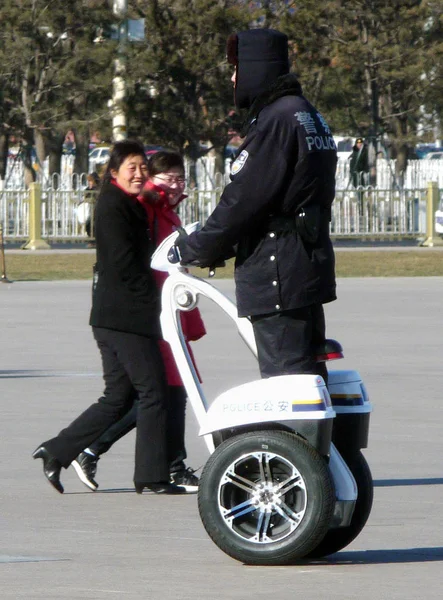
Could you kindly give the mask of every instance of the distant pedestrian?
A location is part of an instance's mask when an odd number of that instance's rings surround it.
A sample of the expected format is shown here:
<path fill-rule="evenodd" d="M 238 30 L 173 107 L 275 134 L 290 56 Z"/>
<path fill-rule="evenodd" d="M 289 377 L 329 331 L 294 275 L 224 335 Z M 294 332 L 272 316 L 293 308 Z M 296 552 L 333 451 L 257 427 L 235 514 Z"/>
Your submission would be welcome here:
<path fill-rule="evenodd" d="M 359 215 L 362 216 L 364 212 L 364 192 L 362 188 L 369 186 L 369 163 L 368 150 L 367 146 L 362 138 L 357 138 L 354 145 L 350 158 L 350 180 L 353 186 L 357 191 L 357 199 Z"/>
<path fill-rule="evenodd" d="M 87 175 L 87 187 L 85 188 L 84 201 L 89 203 L 89 214 L 85 222 L 85 229 L 88 237 L 91 238 L 89 243 L 90 247 L 95 247 L 95 243 L 93 239 L 93 226 L 92 228 L 94 210 L 97 198 L 97 196 L 100 180 L 99 174 L 95 171 Z"/>
<path fill-rule="evenodd" d="M 351 155 L 349 159 L 350 161 L 350 180 L 355 188 L 362 186 L 363 187 L 368 185 L 369 165 L 368 148 L 363 139 L 364 138 L 357 138 L 353 147 Z"/>

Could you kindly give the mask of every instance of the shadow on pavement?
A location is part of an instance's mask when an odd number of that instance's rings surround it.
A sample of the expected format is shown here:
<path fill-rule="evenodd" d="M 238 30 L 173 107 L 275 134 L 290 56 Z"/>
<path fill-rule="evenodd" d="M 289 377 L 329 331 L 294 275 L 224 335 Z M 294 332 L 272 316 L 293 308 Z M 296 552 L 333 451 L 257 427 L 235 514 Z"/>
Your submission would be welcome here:
<path fill-rule="evenodd" d="M 130 488 L 118 488 L 112 489 L 114 488 L 107 489 L 87 490 L 79 492 L 67 492 L 65 491 L 63 495 L 65 496 L 76 495 L 97 494 L 116 493 L 114 494 L 121 493 L 135 493 L 135 488 L 134 487 Z"/>
<path fill-rule="evenodd" d="M 426 562 L 443 561 L 443 547 L 431 547 L 429 548 L 415 548 L 399 549 L 375 550 L 348 552 L 344 552 L 338 553 L 327 559 L 327 564 L 335 564 L 339 565 L 348 564 L 380 564 L 407 563 Z M 320 564 L 325 564 L 323 560 Z"/>
<path fill-rule="evenodd" d="M 394 487 L 407 486 L 430 485 L 443 485 L 443 478 L 424 478 L 422 479 L 400 479 L 374 480 L 373 484 L 375 488 L 376 487 Z"/>

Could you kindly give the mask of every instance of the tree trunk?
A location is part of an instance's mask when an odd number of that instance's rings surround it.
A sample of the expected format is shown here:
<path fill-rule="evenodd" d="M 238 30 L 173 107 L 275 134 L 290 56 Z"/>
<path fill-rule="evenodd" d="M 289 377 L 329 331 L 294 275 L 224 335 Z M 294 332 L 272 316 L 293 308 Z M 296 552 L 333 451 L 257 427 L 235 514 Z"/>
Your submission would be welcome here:
<path fill-rule="evenodd" d="M 80 174 L 84 173 L 88 173 L 89 169 L 89 130 L 79 128 L 74 130 L 75 140 L 75 150 L 74 173 Z"/>
<path fill-rule="evenodd" d="M 215 164 L 215 174 L 219 173 L 220 174 L 224 177 L 225 166 L 224 153 L 224 148 L 214 148 Z"/>
<path fill-rule="evenodd" d="M 9 146 L 9 137 L 6 133 L 2 132 L 0 135 L 0 179 L 5 180 L 6 178 L 6 171 L 8 154 Z"/>
<path fill-rule="evenodd" d="M 41 170 L 47 155 L 46 145 L 46 141 L 44 136 L 41 131 L 35 130 L 34 133 L 34 139 L 35 149 L 37 157 L 37 162 Z"/>
<path fill-rule="evenodd" d="M 49 175 L 55 188 L 57 188 L 59 182 L 56 177 L 52 177 L 55 174 L 61 175 L 62 167 L 62 160 L 63 144 L 65 137 L 65 133 L 51 132 L 51 135 L 46 139 L 49 163 L 48 167 Z"/>
<path fill-rule="evenodd" d="M 33 129 L 27 128 L 24 137 L 25 145 L 23 149 L 24 180 L 27 187 L 32 183 L 36 181 L 37 175 L 33 165 L 33 148 L 34 138 L 32 130 Z"/>
<path fill-rule="evenodd" d="M 409 146 L 407 142 L 408 126 L 407 117 L 397 117 L 394 121 L 395 140 L 393 144 L 396 152 L 395 173 L 398 185 L 403 189 L 404 182 L 404 178 L 408 162 Z"/>
<path fill-rule="evenodd" d="M 404 143 L 397 146 L 397 156 L 395 166 L 395 171 L 398 184 L 403 189 L 404 182 L 404 178 L 407 166 L 408 160 L 408 145 Z"/>

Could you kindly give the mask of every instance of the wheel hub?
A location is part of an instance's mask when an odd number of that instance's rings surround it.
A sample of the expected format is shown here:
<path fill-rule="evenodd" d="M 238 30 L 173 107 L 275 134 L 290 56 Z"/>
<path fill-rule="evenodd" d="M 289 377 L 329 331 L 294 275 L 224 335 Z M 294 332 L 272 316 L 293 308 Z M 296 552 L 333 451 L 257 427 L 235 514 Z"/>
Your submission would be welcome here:
<path fill-rule="evenodd" d="M 263 544 L 270 543 L 283 539 L 289 535 L 298 527 L 304 516 L 307 504 L 307 493 L 304 480 L 295 466 L 285 458 L 270 452 L 255 452 L 240 457 L 227 468 L 221 480 L 218 493 L 219 501 L 219 509 L 227 526 L 238 536 L 253 543 Z"/>
<path fill-rule="evenodd" d="M 271 484 L 260 484 L 257 489 L 253 494 L 253 500 L 260 510 L 268 510 L 273 509 L 274 505 L 279 501 L 279 496 L 276 492 L 275 487 Z"/>

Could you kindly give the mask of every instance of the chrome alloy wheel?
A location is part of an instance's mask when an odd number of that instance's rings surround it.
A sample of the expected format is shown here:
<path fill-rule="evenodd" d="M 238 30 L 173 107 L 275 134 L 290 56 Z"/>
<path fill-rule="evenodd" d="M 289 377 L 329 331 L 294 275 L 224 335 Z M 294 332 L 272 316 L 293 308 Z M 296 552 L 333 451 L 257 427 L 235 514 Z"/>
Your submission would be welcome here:
<path fill-rule="evenodd" d="M 305 514 L 308 500 L 305 481 L 298 470 L 290 461 L 279 455 L 271 452 L 255 452 L 242 455 L 229 465 L 220 480 L 218 492 L 218 506 L 224 522 L 234 533 L 247 541 L 259 544 L 273 543 L 289 536 L 301 523 Z"/>

